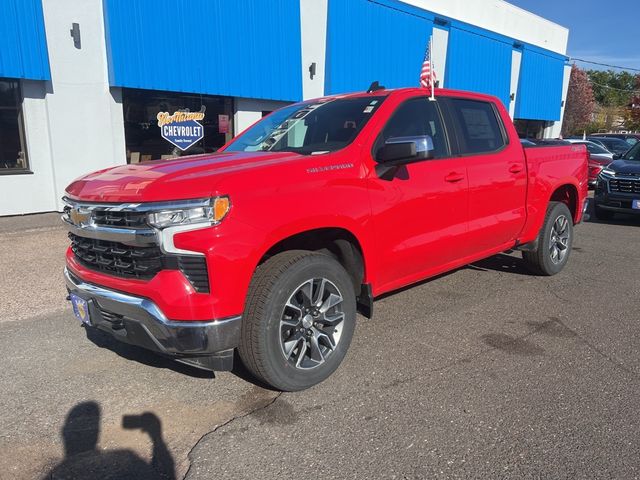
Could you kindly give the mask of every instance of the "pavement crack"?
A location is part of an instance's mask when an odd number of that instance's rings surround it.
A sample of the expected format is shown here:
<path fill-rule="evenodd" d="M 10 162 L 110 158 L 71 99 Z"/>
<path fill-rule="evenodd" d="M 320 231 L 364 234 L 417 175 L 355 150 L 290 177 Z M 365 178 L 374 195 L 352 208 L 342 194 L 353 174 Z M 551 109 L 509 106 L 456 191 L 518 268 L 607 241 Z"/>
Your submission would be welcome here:
<path fill-rule="evenodd" d="M 284 392 L 278 392 L 276 396 L 275 396 L 267 402 L 252 409 L 246 412 L 233 416 L 225 422 L 218 425 L 210 431 L 203 434 L 194 444 L 187 454 L 187 459 L 189 463 L 189 467 L 183 477 L 183 480 L 187 478 L 191 470 L 192 464 L 191 456 L 194 451 L 205 438 L 215 433 L 222 428 L 229 425 L 235 421 L 249 416 L 266 409 L 273 405 L 281 396 Z"/>
<path fill-rule="evenodd" d="M 639 377 L 638 373 L 632 369 L 628 367 L 621 361 L 612 355 L 610 355 L 591 342 L 575 330 L 565 324 L 564 322 L 557 320 L 558 323 L 574 334 L 576 339 L 601 357 L 615 367 L 632 376 L 638 379 Z"/>

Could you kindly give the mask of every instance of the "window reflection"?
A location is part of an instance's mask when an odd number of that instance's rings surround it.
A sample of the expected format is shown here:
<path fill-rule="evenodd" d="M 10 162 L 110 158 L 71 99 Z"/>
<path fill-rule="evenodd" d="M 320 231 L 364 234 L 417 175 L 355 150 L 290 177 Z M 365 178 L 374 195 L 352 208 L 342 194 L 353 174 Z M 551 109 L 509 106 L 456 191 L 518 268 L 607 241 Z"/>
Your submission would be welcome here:
<path fill-rule="evenodd" d="M 23 123 L 22 106 L 22 99 L 19 82 L 15 80 L 0 79 L 0 174 L 28 172 L 29 169 Z"/>

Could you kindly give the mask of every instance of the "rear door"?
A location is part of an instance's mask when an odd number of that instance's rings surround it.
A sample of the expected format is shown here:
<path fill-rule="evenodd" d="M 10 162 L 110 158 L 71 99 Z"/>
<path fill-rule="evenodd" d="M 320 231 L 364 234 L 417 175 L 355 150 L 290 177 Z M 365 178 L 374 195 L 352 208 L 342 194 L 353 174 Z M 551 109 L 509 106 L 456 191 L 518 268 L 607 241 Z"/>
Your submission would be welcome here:
<path fill-rule="evenodd" d="M 515 240 L 525 224 L 526 218 L 527 173 L 525 158 L 520 144 L 510 144 L 507 133 L 496 106 L 488 101 L 454 98 L 450 98 L 445 101 L 455 126 L 458 153 L 466 160 L 469 188 L 468 226 L 470 245 L 474 255 L 486 252 L 506 243 Z"/>

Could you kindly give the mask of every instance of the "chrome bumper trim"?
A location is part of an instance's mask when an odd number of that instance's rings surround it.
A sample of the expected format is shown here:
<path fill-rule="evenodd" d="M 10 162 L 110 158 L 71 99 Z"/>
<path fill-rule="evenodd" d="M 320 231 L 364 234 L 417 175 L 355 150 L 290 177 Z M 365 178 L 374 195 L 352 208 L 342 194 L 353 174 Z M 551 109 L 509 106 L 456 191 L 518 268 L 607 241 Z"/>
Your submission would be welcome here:
<path fill-rule="evenodd" d="M 69 232 L 78 236 L 94 239 L 121 243 L 126 245 L 143 247 L 159 245 L 158 232 L 154 229 L 133 229 L 110 227 L 92 225 L 80 227 L 72 223 L 63 216 L 62 219 Z"/>
<path fill-rule="evenodd" d="M 241 316 L 209 321 L 176 321 L 168 319 L 156 304 L 148 299 L 134 296 L 84 282 L 65 267 L 64 274 L 68 291 L 88 301 L 92 326 L 111 334 L 116 339 L 161 353 L 182 358 L 209 356 L 234 349 L 239 344 L 241 324 Z M 117 315 L 119 324 L 114 326 L 113 321 L 104 318 L 102 311 Z"/>
<path fill-rule="evenodd" d="M 154 202 L 128 203 L 98 203 L 74 200 L 66 196 L 62 198 L 63 202 L 73 207 L 80 207 L 90 211 L 99 209 L 99 210 L 123 212 L 149 212 L 181 208 L 192 208 L 200 206 L 208 206 L 211 199 L 209 198 L 185 200 L 166 201 Z"/>

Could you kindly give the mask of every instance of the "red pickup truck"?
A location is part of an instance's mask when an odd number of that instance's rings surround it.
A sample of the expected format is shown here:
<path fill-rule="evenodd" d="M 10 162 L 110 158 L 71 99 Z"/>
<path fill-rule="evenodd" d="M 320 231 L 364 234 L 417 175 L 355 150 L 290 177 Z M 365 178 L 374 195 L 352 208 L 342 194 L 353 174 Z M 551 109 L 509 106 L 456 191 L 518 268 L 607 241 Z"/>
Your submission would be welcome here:
<path fill-rule="evenodd" d="M 120 166 L 87 175 L 67 186 L 64 216 L 71 241 L 66 257 L 65 277 L 74 312 L 88 330 L 99 329 L 118 339 L 208 370 L 229 370 L 236 350 L 244 364 L 257 377 L 275 388 L 290 391 L 307 388 L 327 378 L 341 363 L 352 340 L 357 312 L 371 318 L 374 297 L 513 248 L 523 251 L 524 262 L 538 275 L 555 275 L 566 265 L 571 251 L 574 225 L 581 221 L 587 197 L 587 153 L 584 146 L 522 147 L 506 110 L 495 97 L 439 88 L 433 101 L 423 89 L 382 90 L 328 97 L 287 106 L 264 118 L 214 154 Z"/>

